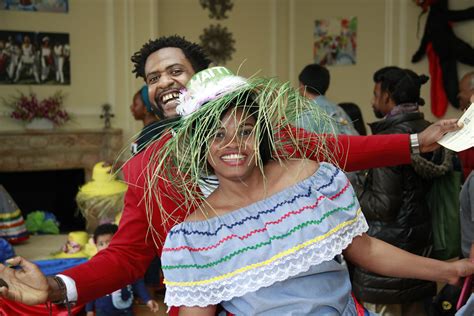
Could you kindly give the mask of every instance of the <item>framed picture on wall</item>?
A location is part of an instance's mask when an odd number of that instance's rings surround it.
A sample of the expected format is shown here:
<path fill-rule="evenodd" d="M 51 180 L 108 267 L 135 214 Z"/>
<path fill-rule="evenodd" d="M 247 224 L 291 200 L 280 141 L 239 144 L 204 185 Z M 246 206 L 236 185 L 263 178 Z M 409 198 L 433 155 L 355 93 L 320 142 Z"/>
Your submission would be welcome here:
<path fill-rule="evenodd" d="M 356 64 L 357 32 L 357 17 L 348 17 L 346 18 L 332 18 L 315 20 L 314 29 L 313 57 L 315 63 L 323 65 L 351 65 Z"/>
<path fill-rule="evenodd" d="M 37 12 L 45 12 L 64 13 L 68 13 L 68 0 L 0 0 L 0 10 L 22 11 Z"/>
<path fill-rule="evenodd" d="M 69 42 L 69 34 L 63 33 L 29 32 L 17 31 L 0 31 L 0 84 L 25 84 L 29 85 L 33 84 L 44 85 L 68 85 L 71 83 L 70 62 L 71 52 Z"/>

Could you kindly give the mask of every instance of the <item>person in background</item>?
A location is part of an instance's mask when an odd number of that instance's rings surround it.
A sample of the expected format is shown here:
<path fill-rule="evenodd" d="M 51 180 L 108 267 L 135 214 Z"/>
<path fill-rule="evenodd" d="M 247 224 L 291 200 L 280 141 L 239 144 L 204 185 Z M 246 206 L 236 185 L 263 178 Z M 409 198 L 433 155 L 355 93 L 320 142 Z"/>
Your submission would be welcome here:
<path fill-rule="evenodd" d="M 310 64 L 303 68 L 299 75 L 299 91 L 301 95 L 311 100 L 315 109 L 323 111 L 333 119 L 334 123 L 331 127 L 335 130 L 327 130 L 323 128 L 315 122 L 312 111 L 305 111 L 297 120 L 295 125 L 309 131 L 321 134 L 332 134 L 359 135 L 353 125 L 351 120 L 341 107 L 329 101 L 325 96 L 325 94 L 329 87 L 330 81 L 330 74 L 327 68 L 318 64 Z M 359 183 L 363 177 L 364 172 L 347 172 L 346 174 L 353 185 Z"/>
<path fill-rule="evenodd" d="M 474 171 L 471 171 L 463 185 L 460 195 L 460 214 L 461 236 L 461 248 L 463 257 L 474 260 Z M 474 314 L 474 293 L 471 294 L 464 307 L 459 312 L 459 316 L 466 316 Z M 471 93 L 470 99 L 470 103 L 474 103 L 474 93 Z M 470 75 L 470 80 L 474 81 L 474 71 Z M 467 109 L 466 105 L 461 100 L 460 105 Z M 474 88 L 474 82 L 472 82 L 473 86 L 471 92 Z"/>
<path fill-rule="evenodd" d="M 461 237 L 462 243 L 461 245 L 462 253 L 465 258 L 469 258 L 474 259 L 474 172 L 471 172 L 463 185 L 460 196 L 461 228 Z"/>
<path fill-rule="evenodd" d="M 461 247 L 463 256 L 472 260 L 474 260 L 474 170 L 470 174 L 467 178 L 462 188 L 460 196 L 460 213 L 461 235 Z M 464 307 L 460 310 L 459 315 L 473 315 L 474 311 L 474 293 L 471 293 Z M 471 291 L 474 289 L 471 286 Z"/>
<path fill-rule="evenodd" d="M 430 162 L 431 155 L 412 153 L 412 163 L 369 170 L 363 185 L 357 189 L 362 210 L 369 224 L 368 235 L 382 240 L 397 247 L 420 256 L 429 257 L 433 246 L 431 217 L 426 197 L 431 184 L 426 177 L 437 177 L 450 171 L 452 156 L 444 155 L 447 163 L 437 164 Z M 418 75 L 411 70 L 394 67 L 385 67 L 374 73 L 374 95 L 372 103 L 375 116 L 381 120 L 369 124 L 373 134 L 419 133 L 430 125 L 418 108 L 425 103 L 420 96 L 420 86 L 428 81 L 428 76 Z M 353 290 L 357 298 L 364 302 L 366 308 L 381 315 L 425 315 L 425 301 L 436 294 L 436 283 L 419 280 L 407 280 L 375 274 L 356 266 L 353 273 Z"/>
<path fill-rule="evenodd" d="M 152 312 L 156 312 L 159 310 L 159 306 L 157 302 L 151 298 L 146 289 L 143 279 L 140 279 L 134 283 L 105 296 L 94 300 L 87 303 L 85 309 L 87 313 L 87 316 L 98 316 L 133 315 L 132 304 L 133 304 L 134 294 L 139 296 Z M 107 248 L 112 240 L 112 236 L 117 232 L 118 226 L 114 224 L 102 224 L 97 227 L 94 233 L 93 238 L 98 251 L 99 252 Z"/>
<path fill-rule="evenodd" d="M 158 118 L 153 112 L 151 104 L 148 97 L 148 88 L 145 84 L 141 89 L 136 92 L 133 97 L 133 102 L 130 106 L 130 110 L 135 120 L 142 121 L 144 126 L 136 140 L 131 144 L 131 149 L 132 155 L 135 155 L 141 151 L 147 145 L 153 140 L 153 136 L 157 135 L 155 129 L 159 128 L 160 123 Z"/>
<path fill-rule="evenodd" d="M 361 110 L 357 104 L 348 102 L 343 102 L 345 103 L 339 103 L 339 105 L 346 113 L 350 118 L 353 125 L 358 134 L 362 136 L 366 136 L 367 132 L 362 114 Z"/>
<path fill-rule="evenodd" d="M 326 112 L 335 122 L 336 130 L 336 134 L 355 135 L 359 135 L 355 129 L 349 117 L 340 106 L 329 101 L 325 96 L 325 94 L 329 87 L 330 81 L 330 73 L 326 68 L 318 64 L 309 64 L 299 73 L 299 85 L 301 94 L 314 102 L 314 105 Z M 310 131 L 319 132 L 326 132 L 324 131 L 319 131 L 318 129 L 311 120 L 311 115 L 308 116 L 308 113 L 304 113 L 296 125 Z"/>
<path fill-rule="evenodd" d="M 467 109 L 468 106 L 473 102 L 472 97 L 474 94 L 474 71 L 465 74 L 461 79 L 459 83 L 459 92 L 458 97 L 460 105 L 460 109 L 463 110 Z"/>
<path fill-rule="evenodd" d="M 461 111 L 465 111 L 474 100 L 473 98 L 474 94 L 474 71 L 466 74 L 462 77 L 459 83 L 459 92 L 458 97 Z M 474 148 L 469 149 L 465 150 L 458 153 L 462 165 L 464 178 L 465 180 L 474 169 Z"/>

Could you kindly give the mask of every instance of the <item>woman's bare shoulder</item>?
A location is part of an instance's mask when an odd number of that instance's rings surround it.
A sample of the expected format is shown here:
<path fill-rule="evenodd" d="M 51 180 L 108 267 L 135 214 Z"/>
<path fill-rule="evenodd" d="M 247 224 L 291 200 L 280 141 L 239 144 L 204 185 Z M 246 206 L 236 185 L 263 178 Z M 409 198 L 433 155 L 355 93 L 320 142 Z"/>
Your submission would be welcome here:
<path fill-rule="evenodd" d="M 204 201 L 200 206 L 195 209 L 195 211 L 188 215 L 184 221 L 186 222 L 203 221 L 209 218 L 205 215 L 210 213 L 212 209 L 210 205 Z"/>
<path fill-rule="evenodd" d="M 215 196 L 214 192 L 199 205 L 194 212 L 188 215 L 184 221 L 187 222 L 200 221 L 204 221 L 216 216 L 217 216 L 221 213 L 215 207 L 215 205 L 220 205 L 214 200 L 219 198 Z"/>
<path fill-rule="evenodd" d="M 273 162 L 269 165 L 268 172 L 272 174 L 272 178 L 278 181 L 282 181 L 288 184 L 298 182 L 307 178 L 314 174 L 319 168 L 319 163 L 315 161 L 306 159 L 295 159 L 278 162 Z"/>

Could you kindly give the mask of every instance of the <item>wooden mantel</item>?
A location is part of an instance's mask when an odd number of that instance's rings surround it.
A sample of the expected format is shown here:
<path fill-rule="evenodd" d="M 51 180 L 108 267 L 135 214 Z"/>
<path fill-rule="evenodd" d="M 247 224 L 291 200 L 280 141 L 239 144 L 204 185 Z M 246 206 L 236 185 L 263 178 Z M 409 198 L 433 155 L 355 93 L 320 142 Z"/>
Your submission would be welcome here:
<path fill-rule="evenodd" d="M 50 170 L 62 170 L 69 169 L 84 168 L 86 173 L 86 179 L 90 179 L 92 169 L 95 163 L 102 161 L 114 162 L 118 155 L 122 149 L 122 130 L 118 129 L 105 129 L 89 130 L 57 130 L 35 131 L 4 131 L 0 132 L 0 171 L 4 172 Z"/>

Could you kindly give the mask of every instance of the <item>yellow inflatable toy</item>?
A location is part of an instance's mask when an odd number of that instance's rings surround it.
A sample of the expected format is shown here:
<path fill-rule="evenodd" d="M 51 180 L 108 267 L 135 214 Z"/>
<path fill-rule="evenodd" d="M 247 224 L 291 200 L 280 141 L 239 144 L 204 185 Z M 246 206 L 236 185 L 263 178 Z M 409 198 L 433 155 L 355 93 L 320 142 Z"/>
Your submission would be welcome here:
<path fill-rule="evenodd" d="M 127 185 L 120 181 L 116 180 L 113 174 L 111 174 L 111 166 L 107 166 L 104 162 L 98 162 L 93 169 L 92 180 L 81 187 L 76 197 L 76 201 L 79 209 L 86 220 L 86 231 L 92 233 L 99 224 L 106 222 L 113 222 L 115 218 L 123 209 L 123 200 Z"/>
<path fill-rule="evenodd" d="M 89 242 L 89 236 L 87 232 L 83 231 L 76 231 L 68 233 L 68 239 L 66 243 L 63 247 L 61 252 L 54 255 L 54 258 L 80 258 L 85 257 L 89 258 L 94 255 L 97 251 L 94 245 Z"/>

